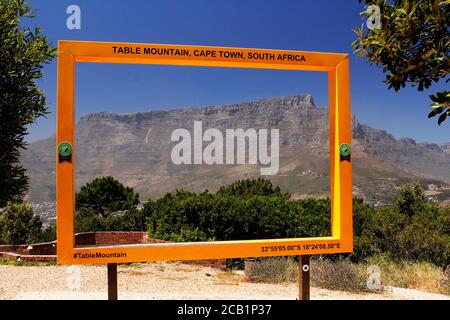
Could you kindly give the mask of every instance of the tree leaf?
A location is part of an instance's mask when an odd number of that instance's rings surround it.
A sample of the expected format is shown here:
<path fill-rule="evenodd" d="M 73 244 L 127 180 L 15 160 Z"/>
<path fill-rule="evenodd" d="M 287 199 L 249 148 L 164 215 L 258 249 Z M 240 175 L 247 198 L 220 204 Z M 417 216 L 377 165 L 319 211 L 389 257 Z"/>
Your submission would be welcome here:
<path fill-rule="evenodd" d="M 439 100 L 436 96 L 432 95 L 429 95 L 429 98 L 434 102 L 439 102 Z"/>
<path fill-rule="evenodd" d="M 447 113 L 443 113 L 439 118 L 438 121 L 438 125 L 441 125 L 442 122 L 444 122 L 447 116 Z"/>
<path fill-rule="evenodd" d="M 428 118 L 430 118 L 436 116 L 436 115 L 441 113 L 444 109 L 443 107 L 438 107 L 440 108 L 437 108 L 433 110 L 428 114 Z"/>

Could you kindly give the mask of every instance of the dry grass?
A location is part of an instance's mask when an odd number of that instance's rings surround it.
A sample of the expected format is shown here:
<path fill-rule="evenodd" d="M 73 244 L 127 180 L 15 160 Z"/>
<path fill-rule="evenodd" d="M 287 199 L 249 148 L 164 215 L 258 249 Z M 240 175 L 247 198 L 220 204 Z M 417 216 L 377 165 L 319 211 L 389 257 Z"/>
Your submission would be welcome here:
<path fill-rule="evenodd" d="M 214 280 L 215 284 L 222 285 L 238 285 L 246 280 L 244 275 L 232 270 L 225 270 L 227 271 L 217 273 L 214 277 Z"/>
<path fill-rule="evenodd" d="M 367 287 L 367 276 L 364 268 L 347 260 L 342 260 L 334 261 L 322 259 L 313 259 L 311 262 L 311 285 L 317 287 L 331 290 L 335 290 L 351 292 L 366 292 L 370 290 Z"/>
<path fill-rule="evenodd" d="M 188 280 L 189 278 L 189 276 L 185 275 L 167 274 L 166 276 L 166 273 L 162 273 L 164 274 L 158 275 L 159 278 L 167 280 L 175 281 L 179 281 Z"/>
<path fill-rule="evenodd" d="M 311 264 L 311 285 L 315 287 L 331 290 L 335 290 L 351 292 L 365 292 L 372 291 L 367 286 L 368 274 L 368 267 L 375 265 L 380 268 L 382 286 L 389 286 L 413 289 L 450 295 L 450 270 L 446 273 L 440 268 L 432 264 L 423 262 L 395 262 L 390 259 L 381 257 L 371 259 L 368 263 L 354 264 L 347 260 L 343 260 L 333 261 L 325 259 L 312 259 Z M 276 258 L 265 258 L 255 262 L 246 263 L 245 274 L 248 281 L 255 282 L 278 283 L 294 282 L 297 281 L 298 273 L 298 264 L 291 258 L 278 257 Z"/>
<path fill-rule="evenodd" d="M 316 287 L 333 290 L 356 292 L 366 291 L 366 281 L 365 274 L 361 272 L 357 266 L 347 261 L 313 260 L 311 263 L 311 284 Z M 245 272 L 247 279 L 253 282 L 284 283 L 297 281 L 298 277 L 298 263 L 292 258 L 278 257 L 276 258 L 265 258 L 255 262 L 251 262 L 246 264 Z"/>
<path fill-rule="evenodd" d="M 118 273 L 128 274 L 130 275 L 141 276 L 145 276 L 150 274 L 147 272 L 142 271 L 138 270 L 119 270 Z"/>
<path fill-rule="evenodd" d="M 252 282 L 263 282 L 274 283 L 291 282 L 295 281 L 298 277 L 298 265 L 292 258 L 278 257 L 272 258 L 264 258 L 260 260 L 252 262 L 246 262 L 245 270 L 245 274 L 248 280 Z"/>
<path fill-rule="evenodd" d="M 446 275 L 442 269 L 432 264 L 424 262 L 393 262 L 392 260 L 382 257 L 378 257 L 370 260 L 368 265 L 377 265 L 381 270 L 381 278 L 384 286 L 392 286 L 422 290 L 430 292 L 442 293 L 450 295 L 450 283 L 449 274 Z"/>
<path fill-rule="evenodd" d="M 123 263 L 125 264 L 120 264 L 121 268 L 142 268 L 146 265 L 143 263 Z"/>
<path fill-rule="evenodd" d="M 195 272 L 201 270 L 201 268 L 200 266 L 190 265 L 180 265 L 176 267 L 173 269 L 177 272 Z"/>

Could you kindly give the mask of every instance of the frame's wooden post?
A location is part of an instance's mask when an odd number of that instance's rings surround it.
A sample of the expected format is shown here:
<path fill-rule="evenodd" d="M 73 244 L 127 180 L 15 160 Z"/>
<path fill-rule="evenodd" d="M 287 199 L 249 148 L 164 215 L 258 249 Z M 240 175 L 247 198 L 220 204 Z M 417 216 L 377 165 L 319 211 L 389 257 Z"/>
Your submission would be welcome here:
<path fill-rule="evenodd" d="M 117 276 L 117 264 L 115 263 L 109 263 L 107 264 L 108 282 L 108 300 L 118 300 Z"/>
<path fill-rule="evenodd" d="M 308 255 L 302 255 L 300 256 L 299 257 L 299 272 L 298 270 L 299 276 L 299 300 L 310 300 L 310 256 Z"/>

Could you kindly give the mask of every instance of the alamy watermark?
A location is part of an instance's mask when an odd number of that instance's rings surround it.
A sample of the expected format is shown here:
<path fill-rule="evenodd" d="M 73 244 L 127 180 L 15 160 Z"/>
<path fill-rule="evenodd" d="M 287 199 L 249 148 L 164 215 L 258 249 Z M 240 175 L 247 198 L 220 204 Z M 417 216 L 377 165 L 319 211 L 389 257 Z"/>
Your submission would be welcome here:
<path fill-rule="evenodd" d="M 381 11 L 379 6 L 377 5 L 369 5 L 366 10 L 366 11 L 368 18 L 366 24 L 369 30 L 381 29 Z"/>
<path fill-rule="evenodd" d="M 81 28 L 81 10 L 79 6 L 77 5 L 69 5 L 66 10 L 66 14 L 70 15 L 67 18 L 66 23 L 66 27 L 70 30 L 80 30 Z"/>
<path fill-rule="evenodd" d="M 379 266 L 375 265 L 371 265 L 367 267 L 367 272 L 368 276 L 366 285 L 369 290 L 380 291 L 383 289 L 381 279 L 381 270 Z"/>
<path fill-rule="evenodd" d="M 177 129 L 172 132 L 171 137 L 171 142 L 179 142 L 172 148 L 171 157 L 172 162 L 177 165 L 186 164 L 204 164 L 208 165 L 221 164 L 242 164 L 261 165 L 260 171 L 261 175 L 274 175 L 278 173 L 279 167 L 279 129 L 260 129 L 258 130 L 251 128 L 245 130 L 240 128 L 236 129 L 225 129 L 224 133 L 218 129 L 214 128 L 209 128 L 203 132 L 203 125 L 202 121 L 194 121 L 193 126 L 193 137 L 188 129 L 181 128 Z"/>
<path fill-rule="evenodd" d="M 80 291 L 81 287 L 81 271 L 80 267 L 76 266 L 70 266 L 68 267 L 67 268 L 67 288 L 73 291 Z"/>

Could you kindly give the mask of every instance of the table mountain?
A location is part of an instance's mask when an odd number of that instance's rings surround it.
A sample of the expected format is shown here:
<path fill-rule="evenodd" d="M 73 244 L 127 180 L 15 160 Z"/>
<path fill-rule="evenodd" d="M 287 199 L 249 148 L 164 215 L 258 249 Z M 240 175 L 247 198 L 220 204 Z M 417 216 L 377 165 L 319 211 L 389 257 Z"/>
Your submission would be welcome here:
<path fill-rule="evenodd" d="M 171 152 L 176 142 L 171 142 L 171 134 L 175 129 L 184 128 L 192 133 L 194 121 L 202 121 L 204 131 L 209 128 L 215 128 L 223 132 L 227 129 L 279 129 L 280 161 L 278 173 L 268 178 L 295 197 L 312 196 L 323 196 L 329 194 L 329 146 L 328 113 L 326 108 L 316 107 L 310 94 L 280 97 L 230 105 L 174 109 L 122 114 L 108 113 L 92 113 L 81 118 L 76 127 L 76 184 L 78 188 L 95 177 L 109 175 L 136 189 L 141 195 L 141 199 L 160 196 L 166 192 L 181 188 L 195 191 L 216 190 L 220 186 L 242 178 L 259 177 L 259 165 L 174 165 L 171 159 Z M 354 115 L 352 118 L 354 193 L 372 202 L 385 202 L 391 200 L 395 189 L 407 182 L 416 180 L 435 189 L 437 194 L 446 189 L 450 180 L 450 143 L 441 146 L 430 143 L 418 143 L 409 138 L 397 139 L 385 131 L 361 124 Z M 55 136 L 45 140 L 34 142 L 23 152 L 22 159 L 31 179 L 30 199 L 35 202 L 55 200 Z"/>

